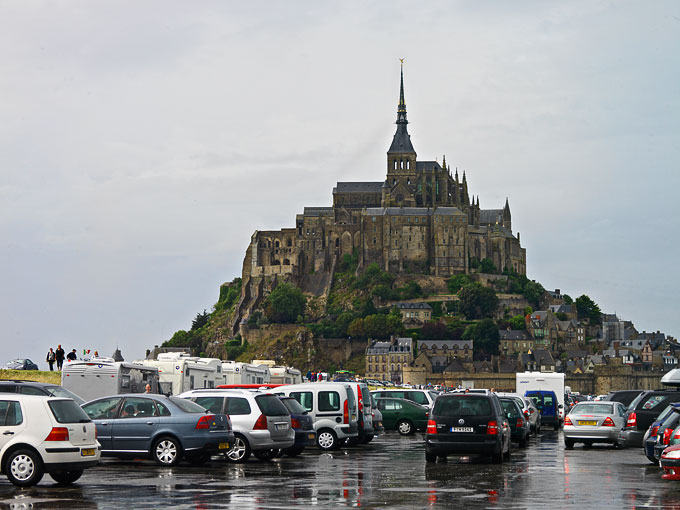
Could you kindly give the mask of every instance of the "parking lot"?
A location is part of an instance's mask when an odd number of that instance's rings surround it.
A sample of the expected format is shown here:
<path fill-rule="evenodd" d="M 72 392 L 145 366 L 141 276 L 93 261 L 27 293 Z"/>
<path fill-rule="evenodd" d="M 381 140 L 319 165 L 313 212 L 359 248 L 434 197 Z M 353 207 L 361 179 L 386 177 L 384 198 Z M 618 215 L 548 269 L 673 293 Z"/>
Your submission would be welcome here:
<path fill-rule="evenodd" d="M 87 471 L 74 487 L 58 487 L 48 477 L 31 489 L 17 489 L 4 479 L 0 483 L 0 508 L 144 509 L 173 508 L 218 508 L 265 509 L 316 506 L 324 508 L 347 507 L 386 508 L 446 508 L 463 505 L 469 508 L 528 508 L 578 505 L 583 508 L 680 508 L 680 485 L 661 479 L 659 468 L 649 463 L 638 449 L 615 449 L 609 446 L 577 447 L 565 451 L 561 432 L 545 431 L 539 438 L 532 438 L 528 448 L 521 450 L 515 445 L 510 460 L 501 465 L 465 458 L 449 458 L 448 462 L 425 465 L 422 434 L 404 438 L 393 432 L 377 438 L 369 445 L 322 453 L 314 448 L 297 458 L 285 458 L 264 462 L 253 459 L 244 464 L 231 464 L 218 460 L 197 468 L 184 463 L 174 468 L 162 468 L 149 461 L 125 461 L 105 458 L 100 465 Z"/>

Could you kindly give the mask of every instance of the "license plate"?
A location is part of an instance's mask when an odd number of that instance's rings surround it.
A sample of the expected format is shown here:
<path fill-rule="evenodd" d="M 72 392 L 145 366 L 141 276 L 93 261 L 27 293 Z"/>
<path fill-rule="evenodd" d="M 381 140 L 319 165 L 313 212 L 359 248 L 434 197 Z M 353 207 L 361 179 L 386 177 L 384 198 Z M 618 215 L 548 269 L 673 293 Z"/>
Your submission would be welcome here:
<path fill-rule="evenodd" d="M 316 435 L 313 433 L 309 433 L 308 435 L 308 439 L 312 440 L 316 438 Z"/>
<path fill-rule="evenodd" d="M 456 432 L 469 433 L 474 432 L 474 428 L 472 427 L 451 427 L 451 432 Z"/>
<path fill-rule="evenodd" d="M 218 449 L 229 449 L 229 444 L 225 442 L 218 444 Z"/>
<path fill-rule="evenodd" d="M 81 456 L 94 456 L 95 454 L 95 449 L 82 449 L 81 452 Z"/>
<path fill-rule="evenodd" d="M 589 426 L 595 426 L 597 425 L 597 421 L 589 420 L 578 420 L 578 425 Z"/>
<path fill-rule="evenodd" d="M 287 423 L 283 423 L 281 424 L 277 424 L 276 423 L 275 428 L 277 431 L 282 430 L 286 430 L 288 429 L 288 425 Z"/>

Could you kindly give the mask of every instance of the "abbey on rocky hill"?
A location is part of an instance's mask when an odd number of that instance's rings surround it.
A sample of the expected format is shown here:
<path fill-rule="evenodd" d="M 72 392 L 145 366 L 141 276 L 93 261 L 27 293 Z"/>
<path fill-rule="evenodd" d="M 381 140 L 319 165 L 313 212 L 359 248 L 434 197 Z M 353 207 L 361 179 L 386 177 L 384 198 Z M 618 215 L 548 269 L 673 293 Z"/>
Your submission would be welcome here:
<path fill-rule="evenodd" d="M 305 207 L 303 213 L 297 215 L 295 227 L 274 231 L 256 231 L 251 238 L 243 266 L 244 295 L 241 304 L 252 310 L 246 303 L 259 293 L 253 285 L 261 286 L 261 278 L 285 276 L 307 291 L 319 295 L 327 287 L 336 261 L 344 254 L 358 253 L 359 270 L 374 262 L 392 274 L 407 271 L 442 276 L 469 272 L 472 260 L 491 259 L 498 270 L 511 269 L 520 274 L 526 274 L 526 250 L 520 246 L 519 233 L 515 238 L 511 229 L 511 214 L 508 201 L 499 209 L 480 209 L 479 197 L 470 199 L 465 171 L 460 180 L 456 169 L 454 176 L 444 157 L 441 165 L 436 161 L 419 161 L 408 131 L 402 67 L 396 131 L 388 151 L 386 179 L 378 182 L 338 182 L 333 191 L 333 205 L 329 207 Z"/>

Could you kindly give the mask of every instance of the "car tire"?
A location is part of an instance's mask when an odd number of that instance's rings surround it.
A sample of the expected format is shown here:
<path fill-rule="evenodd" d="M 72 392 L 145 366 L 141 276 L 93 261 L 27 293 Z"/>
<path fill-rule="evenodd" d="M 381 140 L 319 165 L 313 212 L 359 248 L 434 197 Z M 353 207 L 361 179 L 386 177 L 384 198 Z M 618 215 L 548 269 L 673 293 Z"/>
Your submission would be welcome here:
<path fill-rule="evenodd" d="M 352 446 L 357 446 L 363 438 L 359 438 L 357 435 L 357 437 L 347 438 L 345 444 L 347 446 L 354 447 Z"/>
<path fill-rule="evenodd" d="M 535 429 L 535 434 L 538 435 L 541 433 L 541 426 L 540 422 L 537 422 Z"/>
<path fill-rule="evenodd" d="M 269 449 L 265 450 L 259 450 L 253 451 L 253 455 L 259 460 L 263 461 L 267 461 L 271 460 L 275 457 L 276 453 L 276 451 L 272 449 Z"/>
<path fill-rule="evenodd" d="M 152 458 L 159 466 L 169 467 L 177 465 L 180 461 L 182 457 L 182 446 L 176 438 L 169 436 L 163 436 L 154 441 L 152 448 Z"/>
<path fill-rule="evenodd" d="M 554 429 L 555 431 L 559 431 L 560 427 L 560 426 L 559 422 L 554 425 Z"/>
<path fill-rule="evenodd" d="M 510 460 L 511 456 L 511 442 L 509 439 L 508 443 L 508 447 L 507 450 L 505 454 L 505 458 L 506 460 Z"/>
<path fill-rule="evenodd" d="M 40 457 L 35 451 L 27 449 L 19 449 L 12 452 L 7 456 L 4 468 L 5 473 L 10 482 L 16 486 L 23 487 L 27 487 L 37 484 L 42 479 L 44 472 L 42 461 Z"/>
<path fill-rule="evenodd" d="M 646 455 L 647 458 L 652 464 L 657 465 L 658 465 L 659 461 L 653 457 Z"/>
<path fill-rule="evenodd" d="M 50 477 L 56 482 L 61 485 L 69 485 L 73 483 L 79 479 L 83 475 L 84 470 L 72 470 L 70 471 L 58 471 L 50 473 Z"/>
<path fill-rule="evenodd" d="M 374 438 L 374 434 L 369 434 L 365 436 L 362 441 L 363 444 L 367 444 L 371 442 Z"/>
<path fill-rule="evenodd" d="M 325 451 L 333 450 L 339 448 L 339 442 L 336 434 L 333 430 L 329 429 L 323 429 L 318 432 L 317 437 L 317 444 L 319 448 Z"/>
<path fill-rule="evenodd" d="M 564 443 L 565 441 L 565 447 L 568 449 L 573 449 L 575 443 L 574 440 L 566 438 L 565 437 Z"/>
<path fill-rule="evenodd" d="M 401 435 L 406 436 L 411 435 L 415 433 L 415 429 L 412 423 L 408 420 L 400 420 L 397 424 L 397 430 Z"/>
<path fill-rule="evenodd" d="M 426 462 L 431 463 L 435 463 L 437 459 L 437 455 L 435 453 L 429 452 L 426 449 L 425 454 L 425 458 Z"/>
<path fill-rule="evenodd" d="M 519 441 L 519 444 L 520 448 L 526 448 L 527 446 L 528 440 L 528 436 L 523 438 Z"/>
<path fill-rule="evenodd" d="M 229 462 L 238 463 L 243 463 L 247 461 L 251 454 L 251 450 L 249 446 L 248 442 L 245 437 L 240 434 L 235 434 L 234 442 L 232 446 L 229 451 L 225 453 L 226 458 Z"/>
<path fill-rule="evenodd" d="M 293 446 L 282 451 L 289 457 L 296 457 L 302 453 L 304 449 L 304 446 Z"/>
<path fill-rule="evenodd" d="M 501 446 L 500 452 L 492 454 L 492 462 L 498 464 L 502 464 L 504 459 L 504 454 Z"/>

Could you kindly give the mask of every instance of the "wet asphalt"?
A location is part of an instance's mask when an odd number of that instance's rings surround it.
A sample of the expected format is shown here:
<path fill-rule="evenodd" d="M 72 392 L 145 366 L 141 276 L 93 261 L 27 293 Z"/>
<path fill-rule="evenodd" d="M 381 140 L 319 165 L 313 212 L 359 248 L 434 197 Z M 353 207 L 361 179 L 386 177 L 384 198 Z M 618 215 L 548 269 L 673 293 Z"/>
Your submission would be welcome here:
<path fill-rule="evenodd" d="M 532 440 L 525 450 L 513 444 L 511 459 L 498 466 L 482 459 L 449 457 L 447 462 L 425 465 L 423 434 L 404 438 L 393 432 L 377 438 L 367 446 L 345 448 L 330 454 L 312 449 L 295 458 L 283 458 L 263 463 L 252 457 L 246 464 L 231 464 L 217 459 L 199 468 L 184 463 L 172 468 L 162 468 L 149 461 L 125 461 L 105 458 L 100 465 L 87 471 L 77 483 L 70 487 L 56 486 L 47 474 L 38 486 L 26 489 L 15 488 L 4 477 L 0 478 L 0 508 L 25 509 L 189 509 L 236 508 L 245 510 L 302 507 L 338 508 L 349 507 L 404 509 L 445 508 L 560 508 L 570 506 L 589 510 L 599 508 L 647 508 L 680 509 L 680 482 L 662 480 L 660 469 L 647 461 L 640 449 L 617 449 L 603 444 L 587 449 L 580 445 L 565 451 L 561 432 L 546 431 Z"/>

